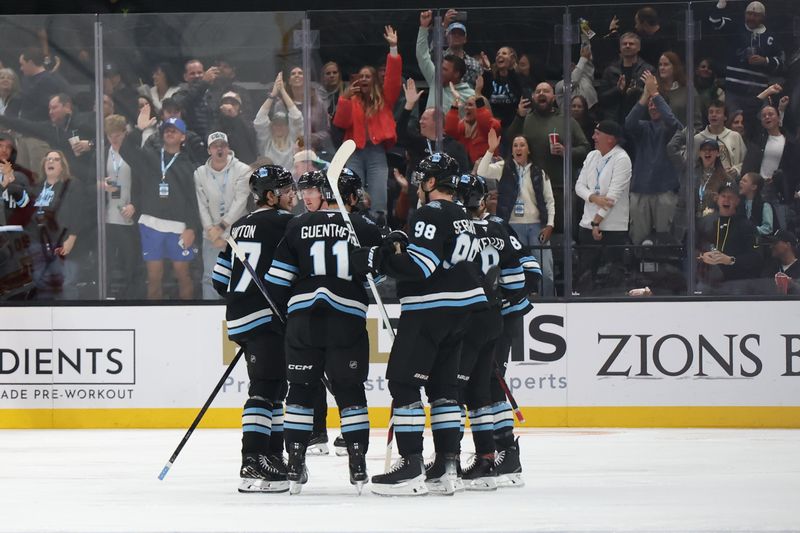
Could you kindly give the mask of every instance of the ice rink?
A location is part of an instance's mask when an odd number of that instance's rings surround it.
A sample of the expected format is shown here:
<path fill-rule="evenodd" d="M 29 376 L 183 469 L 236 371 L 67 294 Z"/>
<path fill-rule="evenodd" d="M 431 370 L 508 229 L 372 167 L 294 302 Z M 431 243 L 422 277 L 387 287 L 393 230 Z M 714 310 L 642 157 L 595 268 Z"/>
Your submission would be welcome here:
<path fill-rule="evenodd" d="M 771 430 L 539 429 L 519 430 L 526 487 L 487 493 L 460 493 L 453 497 L 386 498 L 371 494 L 367 487 L 360 498 L 347 481 L 346 457 L 309 457 L 310 480 L 300 495 L 237 494 L 240 432 L 235 430 L 197 430 L 163 482 L 156 477 L 183 434 L 178 430 L 0 430 L 0 531 L 142 531 L 404 531 L 800 531 L 800 430 Z M 385 430 L 374 430 L 368 462 L 372 474 L 382 470 Z M 471 447 L 470 435 L 465 435 L 465 448 Z"/>

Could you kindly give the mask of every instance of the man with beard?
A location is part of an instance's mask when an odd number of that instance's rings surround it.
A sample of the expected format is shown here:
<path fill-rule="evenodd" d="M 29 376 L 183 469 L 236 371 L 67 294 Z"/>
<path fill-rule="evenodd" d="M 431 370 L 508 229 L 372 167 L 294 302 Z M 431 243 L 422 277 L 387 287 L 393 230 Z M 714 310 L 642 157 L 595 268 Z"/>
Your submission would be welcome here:
<path fill-rule="evenodd" d="M 522 98 L 518 107 L 517 114 L 508 131 L 508 138 L 512 139 L 520 134 L 526 138 L 531 154 L 531 160 L 534 165 L 544 170 L 551 180 L 557 213 L 564 210 L 564 186 L 563 159 L 567 153 L 563 143 L 566 135 L 562 113 L 557 109 L 554 88 L 547 82 L 542 82 L 537 85 L 533 94 L 532 107 L 530 100 Z M 573 162 L 573 168 L 577 169 L 589 153 L 589 143 L 577 121 L 570 119 L 572 146 L 570 156 Z M 555 222 L 555 234 L 563 234 L 563 216 L 557 216 Z"/>
<path fill-rule="evenodd" d="M 641 39 L 636 33 L 625 33 L 620 37 L 619 46 L 619 59 L 605 69 L 603 75 L 603 89 L 599 91 L 599 99 L 600 107 L 606 111 L 606 118 L 621 123 L 641 96 L 644 86 L 641 80 L 645 71 L 656 72 L 655 68 L 640 57 Z"/>

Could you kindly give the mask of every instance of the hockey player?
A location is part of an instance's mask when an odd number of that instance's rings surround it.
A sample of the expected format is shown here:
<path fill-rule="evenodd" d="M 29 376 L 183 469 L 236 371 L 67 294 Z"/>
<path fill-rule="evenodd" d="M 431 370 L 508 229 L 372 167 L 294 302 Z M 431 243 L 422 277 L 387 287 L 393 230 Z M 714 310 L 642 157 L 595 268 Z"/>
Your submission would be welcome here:
<path fill-rule="evenodd" d="M 242 459 L 240 492 L 286 492 L 289 488 L 283 454 L 283 399 L 286 393 L 286 374 L 284 350 L 283 327 L 268 305 L 244 265 L 235 258 L 230 245 L 219 254 L 212 277 L 214 287 L 227 303 L 226 315 L 229 338 L 244 347 L 250 386 L 242 417 Z M 295 201 L 294 182 L 291 173 L 279 166 L 267 165 L 257 168 L 251 175 L 249 184 L 257 206 L 256 210 L 240 219 L 231 226 L 231 235 L 248 258 L 249 262 L 259 276 L 264 276 L 272 262 L 273 254 L 284 234 L 287 224 L 292 218 L 290 211 Z"/>
<path fill-rule="evenodd" d="M 538 263 L 525 255 L 521 244 L 510 227 L 501 219 L 487 214 L 485 201 L 488 191 L 484 178 L 475 175 L 465 174 L 460 177 L 457 194 L 475 224 L 476 232 L 483 246 L 479 260 L 490 305 L 487 309 L 471 313 L 463 344 L 458 377 L 461 385 L 460 403 L 467 406 L 475 449 L 473 461 L 463 470 L 462 478 L 467 490 L 493 490 L 497 488 L 495 469 L 494 421 L 491 389 L 496 380 L 494 370 L 495 347 L 502 331 L 503 321 L 501 314 L 502 300 L 517 303 L 525 299 L 529 288 L 538 281 L 541 273 Z M 527 277 L 524 269 L 527 262 L 530 272 Z"/>
<path fill-rule="evenodd" d="M 428 493 L 428 485 L 443 493 L 451 494 L 455 491 L 460 432 L 460 414 L 457 376 L 462 338 L 471 312 L 487 307 L 487 299 L 471 260 L 478 254 L 480 243 L 475 239 L 474 225 L 453 199 L 459 178 L 457 162 L 447 154 L 435 153 L 420 162 L 413 179 L 419 184 L 418 196 L 422 205 L 410 220 L 410 232 L 406 251 L 396 253 L 395 241 L 403 239 L 396 231 L 389 235 L 382 246 L 369 251 L 367 266 L 397 279 L 401 308 L 401 314 L 387 369 L 388 386 L 392 397 L 392 415 L 400 458 L 388 473 L 372 477 L 371 491 L 384 495 L 419 495 Z M 431 407 L 431 426 L 436 454 L 433 465 L 426 471 L 422 456 L 425 418 L 420 391 L 421 386 L 425 387 Z"/>
<path fill-rule="evenodd" d="M 333 192 L 327 181 L 318 185 L 329 208 L 303 214 L 290 222 L 266 277 L 271 287 L 284 290 L 281 299 L 287 302 L 286 352 L 289 387 L 286 412 L 286 448 L 289 454 L 288 473 L 291 494 L 299 493 L 309 477 L 305 462 L 306 449 L 313 429 L 313 404 L 320 391 L 323 373 L 329 377 L 340 412 L 342 433 L 347 445 L 349 460 L 350 482 L 358 487 L 359 493 L 367 478 L 365 456 L 369 442 L 369 424 L 364 383 L 368 377 L 369 359 L 369 343 L 366 327 L 367 296 L 362 279 L 354 275 L 349 263 L 350 252 L 353 248 L 350 231 L 337 207 Z M 359 241 L 366 246 L 381 244 L 381 235 L 377 226 L 363 217 L 353 216 L 351 220 Z M 354 195 L 350 189 L 357 180 L 346 170 L 339 179 L 340 194 L 350 202 Z"/>

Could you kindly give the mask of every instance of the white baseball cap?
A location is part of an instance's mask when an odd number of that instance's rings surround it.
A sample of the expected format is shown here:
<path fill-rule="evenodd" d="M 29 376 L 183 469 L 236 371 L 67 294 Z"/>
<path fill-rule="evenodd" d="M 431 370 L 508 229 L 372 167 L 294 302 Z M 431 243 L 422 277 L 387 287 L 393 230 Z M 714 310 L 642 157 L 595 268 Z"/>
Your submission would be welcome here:
<path fill-rule="evenodd" d="M 765 7 L 763 3 L 759 1 L 754 1 L 749 3 L 746 9 L 746 12 L 752 12 L 756 13 L 765 14 Z"/>
<path fill-rule="evenodd" d="M 207 139 L 207 146 L 211 146 L 214 142 L 221 141 L 228 145 L 228 139 L 227 135 L 223 132 L 216 131 L 210 134 Z"/>

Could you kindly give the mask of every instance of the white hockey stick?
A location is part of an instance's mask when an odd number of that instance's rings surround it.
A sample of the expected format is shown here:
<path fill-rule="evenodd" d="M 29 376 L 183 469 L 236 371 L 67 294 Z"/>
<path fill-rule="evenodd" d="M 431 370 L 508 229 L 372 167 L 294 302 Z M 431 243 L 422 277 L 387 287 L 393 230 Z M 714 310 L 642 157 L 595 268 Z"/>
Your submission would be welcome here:
<path fill-rule="evenodd" d="M 334 156 L 327 170 L 326 175 L 337 203 L 338 208 L 350 231 L 356 246 L 361 246 L 338 188 L 338 184 L 341 173 L 345 166 L 347 161 L 355 151 L 356 147 L 354 140 L 350 139 L 343 143 Z M 393 343 L 395 336 L 389 317 L 376 286 L 373 277 L 369 272 L 366 277 L 383 322 Z M 389 470 L 391 462 L 392 452 L 393 426 L 390 411 L 390 415 L 385 458 L 385 471 Z"/>

